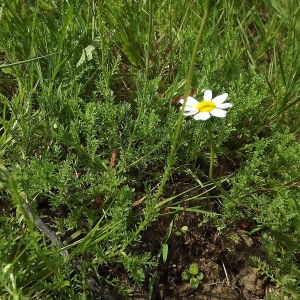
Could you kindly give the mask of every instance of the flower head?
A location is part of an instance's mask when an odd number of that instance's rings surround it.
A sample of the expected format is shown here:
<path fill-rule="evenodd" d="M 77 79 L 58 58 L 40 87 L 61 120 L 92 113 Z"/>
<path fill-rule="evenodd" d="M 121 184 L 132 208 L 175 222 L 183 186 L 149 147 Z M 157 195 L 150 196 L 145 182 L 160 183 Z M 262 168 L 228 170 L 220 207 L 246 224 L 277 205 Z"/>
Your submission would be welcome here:
<path fill-rule="evenodd" d="M 225 109 L 232 107 L 232 103 L 224 103 L 228 96 L 227 92 L 212 99 L 212 91 L 207 89 L 204 93 L 203 101 L 199 102 L 194 98 L 188 95 L 184 109 L 184 116 L 192 116 L 193 114 L 195 120 L 206 120 L 213 116 L 217 117 L 222 118 L 226 117 L 226 113 L 227 113 Z M 184 98 L 179 101 L 182 105 L 184 102 Z"/>

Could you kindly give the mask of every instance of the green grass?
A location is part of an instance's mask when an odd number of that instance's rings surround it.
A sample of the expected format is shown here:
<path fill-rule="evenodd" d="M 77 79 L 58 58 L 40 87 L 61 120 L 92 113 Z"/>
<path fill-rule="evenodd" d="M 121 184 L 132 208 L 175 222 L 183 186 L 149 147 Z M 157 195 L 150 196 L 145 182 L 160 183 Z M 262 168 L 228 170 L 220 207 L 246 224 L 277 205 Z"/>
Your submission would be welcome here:
<path fill-rule="evenodd" d="M 160 247 L 148 252 L 142 251 L 141 235 L 150 228 L 157 219 L 175 217 L 187 210 L 195 213 L 227 239 L 234 234 L 234 227 L 241 219 L 253 224 L 250 235 L 258 235 L 266 255 L 265 262 L 253 257 L 253 262 L 264 276 L 272 281 L 293 300 L 300 294 L 298 280 L 300 272 L 299 259 L 300 226 L 299 187 L 299 146 L 300 4 L 292 1 L 212 1 L 205 21 L 206 1 L 55 1 L 4 1 L 0 9 L 0 155 L 1 214 L 0 219 L 0 294 L 3 299 L 59 299 L 70 298 L 91 299 L 98 292 L 90 288 L 95 280 L 101 292 L 107 288 L 129 298 L 134 296 L 135 287 L 145 288 L 150 294 L 155 282 L 154 269 L 167 257 L 167 242 L 173 235 L 165 227 L 166 235 Z M 204 89 L 212 89 L 215 95 L 227 92 L 233 106 L 225 119 L 211 119 L 205 122 L 183 117 L 173 99 L 196 90 L 196 99 L 201 99 Z M 214 180 L 210 179 L 210 141 L 208 123 L 215 147 Z M 59 246 L 49 239 L 49 232 L 36 224 L 39 218 L 55 236 Z M 184 192 L 178 194 L 172 187 L 184 182 L 191 183 Z M 127 282 L 108 270 L 116 268 L 129 277 Z M 212 207 L 215 202 L 222 203 L 218 212 Z M 195 41 L 202 25 L 204 30 Z"/>

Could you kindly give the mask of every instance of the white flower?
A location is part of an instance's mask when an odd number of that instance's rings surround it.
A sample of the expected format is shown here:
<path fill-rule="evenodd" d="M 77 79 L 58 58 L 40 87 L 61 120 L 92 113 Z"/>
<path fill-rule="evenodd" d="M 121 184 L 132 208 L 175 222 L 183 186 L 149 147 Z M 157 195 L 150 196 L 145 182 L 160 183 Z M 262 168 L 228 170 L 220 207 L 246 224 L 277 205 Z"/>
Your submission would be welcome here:
<path fill-rule="evenodd" d="M 212 99 L 212 91 L 207 89 L 204 93 L 204 100 L 200 102 L 194 98 L 190 96 L 187 97 L 186 103 L 184 109 L 184 116 L 192 116 L 193 114 L 195 120 L 206 120 L 213 116 L 217 117 L 222 118 L 226 117 L 226 113 L 225 109 L 232 107 L 232 103 L 224 103 L 228 96 L 227 92 Z M 182 105 L 184 102 L 184 98 L 179 101 Z"/>

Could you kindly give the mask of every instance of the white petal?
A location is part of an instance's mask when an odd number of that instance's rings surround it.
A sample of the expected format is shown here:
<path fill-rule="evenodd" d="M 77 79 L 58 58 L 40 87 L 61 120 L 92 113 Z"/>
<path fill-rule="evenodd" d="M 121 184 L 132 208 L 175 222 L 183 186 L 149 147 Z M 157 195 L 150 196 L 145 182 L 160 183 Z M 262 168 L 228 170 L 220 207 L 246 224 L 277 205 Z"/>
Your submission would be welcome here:
<path fill-rule="evenodd" d="M 205 90 L 204 95 L 204 100 L 207 101 L 211 101 L 212 99 L 212 91 L 210 90 Z"/>
<path fill-rule="evenodd" d="M 185 116 L 190 116 L 194 115 L 198 113 L 198 111 L 194 110 L 196 111 L 187 111 L 182 114 Z"/>
<path fill-rule="evenodd" d="M 217 108 L 221 109 L 225 109 L 230 108 L 233 106 L 231 103 L 224 103 L 217 105 Z"/>
<path fill-rule="evenodd" d="M 214 116 L 217 117 L 222 118 L 226 117 L 226 111 L 218 108 L 213 109 L 210 113 Z"/>
<path fill-rule="evenodd" d="M 194 98 L 190 96 L 188 96 L 186 102 L 185 108 L 195 108 L 199 102 Z M 179 103 L 183 104 L 184 103 L 184 99 L 180 99 L 179 102 Z"/>
<path fill-rule="evenodd" d="M 218 105 L 224 103 L 228 96 L 228 93 L 224 93 L 224 94 L 218 96 L 213 99 L 212 101 L 218 106 Z"/>
<path fill-rule="evenodd" d="M 197 120 L 206 120 L 210 118 L 210 113 L 208 112 L 200 112 L 194 116 L 194 119 Z"/>

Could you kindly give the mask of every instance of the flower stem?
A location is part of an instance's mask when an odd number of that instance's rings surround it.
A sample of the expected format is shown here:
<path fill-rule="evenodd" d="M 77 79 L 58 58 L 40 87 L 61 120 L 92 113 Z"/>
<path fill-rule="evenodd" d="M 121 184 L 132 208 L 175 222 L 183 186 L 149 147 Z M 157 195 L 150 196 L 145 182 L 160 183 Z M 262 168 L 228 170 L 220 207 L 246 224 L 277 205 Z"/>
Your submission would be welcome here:
<path fill-rule="evenodd" d="M 215 150 L 215 145 L 214 143 L 212 129 L 211 123 L 209 120 L 208 125 L 208 135 L 210 146 L 210 158 L 209 175 L 210 181 L 214 182 L 214 178 L 213 173 L 214 166 Z"/>
<path fill-rule="evenodd" d="M 212 125 L 210 121 L 210 120 L 206 123 L 208 123 L 208 137 L 210 145 L 210 157 L 209 176 L 210 180 L 220 191 L 225 197 L 229 198 L 229 195 L 222 186 L 222 184 L 216 180 L 215 181 L 213 172 L 214 168 L 214 161 L 216 154 L 216 149 L 215 144 L 213 138 Z"/>

